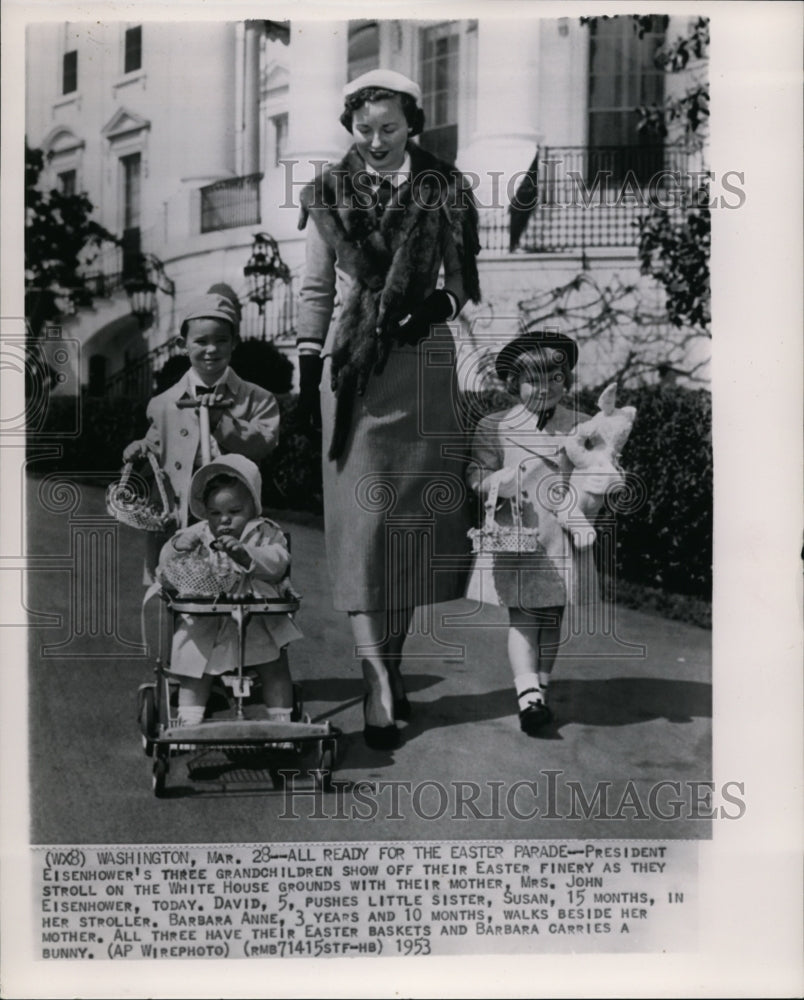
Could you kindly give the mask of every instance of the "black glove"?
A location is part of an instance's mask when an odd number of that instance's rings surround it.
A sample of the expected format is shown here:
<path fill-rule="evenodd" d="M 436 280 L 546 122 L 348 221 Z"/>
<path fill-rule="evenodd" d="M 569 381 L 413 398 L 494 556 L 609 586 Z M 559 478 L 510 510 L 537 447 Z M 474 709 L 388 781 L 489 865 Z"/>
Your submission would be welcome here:
<path fill-rule="evenodd" d="M 299 358 L 300 380 L 299 396 L 297 406 L 297 414 L 299 425 L 303 428 L 320 431 L 321 427 L 320 396 L 319 389 L 323 365 L 323 360 L 319 355 L 311 354 L 301 354 Z"/>
<path fill-rule="evenodd" d="M 409 318 L 399 323 L 395 337 L 399 344 L 415 345 L 430 335 L 431 325 L 445 322 L 452 314 L 454 305 L 452 297 L 443 289 L 439 289 L 430 294 L 411 314 Z"/>

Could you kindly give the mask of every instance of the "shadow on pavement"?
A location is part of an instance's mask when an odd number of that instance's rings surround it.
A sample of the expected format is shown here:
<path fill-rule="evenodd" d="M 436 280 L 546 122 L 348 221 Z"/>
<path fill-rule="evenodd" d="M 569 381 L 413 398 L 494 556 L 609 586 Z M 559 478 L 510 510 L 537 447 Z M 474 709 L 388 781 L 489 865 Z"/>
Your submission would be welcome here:
<path fill-rule="evenodd" d="M 550 702 L 555 715 L 554 723 L 544 729 L 543 738 L 561 738 L 559 730 L 566 725 L 575 724 L 599 727 L 632 725 L 655 719 L 664 719 L 672 723 L 691 723 L 695 717 L 712 717 L 712 685 L 694 681 L 635 677 L 604 680 L 557 681 L 552 685 Z M 414 715 L 406 730 L 406 742 L 429 729 L 515 716 L 516 706 L 513 690 L 507 688 L 486 693 L 445 696 L 432 702 L 414 704 Z"/>

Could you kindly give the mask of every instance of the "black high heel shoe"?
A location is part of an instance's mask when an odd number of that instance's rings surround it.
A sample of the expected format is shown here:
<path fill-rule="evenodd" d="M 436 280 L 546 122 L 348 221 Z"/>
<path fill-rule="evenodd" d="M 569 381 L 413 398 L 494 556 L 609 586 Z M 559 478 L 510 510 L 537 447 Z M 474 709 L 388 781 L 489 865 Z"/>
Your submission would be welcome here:
<path fill-rule="evenodd" d="M 412 706 L 405 693 L 399 697 L 394 698 L 393 705 L 395 719 L 406 721 L 410 720 L 412 716 Z"/>
<path fill-rule="evenodd" d="M 377 750 L 394 750 L 401 744 L 401 732 L 393 722 L 385 726 L 376 726 L 368 724 L 365 719 L 368 695 L 365 695 L 363 703 L 364 721 L 364 728 L 363 733 L 364 741 L 369 748 Z"/>

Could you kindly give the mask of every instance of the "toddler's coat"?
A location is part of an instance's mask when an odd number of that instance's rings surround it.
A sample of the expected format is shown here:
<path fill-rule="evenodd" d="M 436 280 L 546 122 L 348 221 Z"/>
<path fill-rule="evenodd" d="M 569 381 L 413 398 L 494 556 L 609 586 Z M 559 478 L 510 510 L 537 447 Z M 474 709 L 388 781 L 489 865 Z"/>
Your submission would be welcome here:
<path fill-rule="evenodd" d="M 182 676 L 199 677 L 205 674 L 218 674 L 236 669 L 238 653 L 236 624 L 230 616 L 181 614 L 178 619 L 174 634 L 171 658 L 171 672 Z M 284 534 L 276 523 L 266 518 L 258 517 L 248 522 L 240 539 L 251 558 L 250 566 L 243 569 L 234 593 L 239 596 L 249 594 L 268 597 L 284 597 L 283 579 L 291 563 Z M 303 636 L 289 615 L 255 615 L 249 618 L 246 630 L 245 666 L 271 662 L 278 657 L 282 646 Z M 214 539 L 207 521 L 201 521 L 176 533 L 161 551 L 157 576 L 166 562 L 179 555 L 173 544 L 175 538 L 199 539 L 207 548 Z"/>

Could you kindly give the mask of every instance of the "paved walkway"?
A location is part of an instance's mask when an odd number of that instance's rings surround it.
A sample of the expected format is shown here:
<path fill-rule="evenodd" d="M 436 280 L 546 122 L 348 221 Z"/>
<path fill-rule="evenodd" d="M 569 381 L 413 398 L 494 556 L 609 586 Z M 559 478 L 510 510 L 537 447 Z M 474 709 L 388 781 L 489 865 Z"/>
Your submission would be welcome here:
<path fill-rule="evenodd" d="M 306 708 L 315 719 L 329 718 L 344 731 L 344 758 L 337 775 L 338 792 L 317 805 L 311 796 L 200 794 L 176 764 L 170 775 L 173 797 L 158 802 L 150 795 L 149 762 L 140 751 L 134 704 L 137 685 L 149 677 L 149 663 L 137 654 L 142 535 L 97 518 L 104 508 L 100 488 L 81 486 L 79 507 L 59 512 L 45 510 L 35 487 L 29 493 L 29 534 L 33 568 L 29 575 L 29 606 L 33 613 L 61 614 L 61 624 L 34 629 L 31 647 L 31 714 L 34 841 L 87 843 L 514 837 L 708 837 L 710 826 L 704 819 L 660 820 L 648 806 L 650 788 L 663 781 L 690 782 L 706 781 L 711 775 L 710 632 L 628 609 L 615 609 L 612 635 L 578 634 L 561 649 L 551 694 L 557 722 L 538 739 L 521 734 L 505 651 L 506 624 L 504 611 L 460 601 L 438 606 L 406 644 L 405 674 L 414 711 L 401 748 L 392 753 L 369 751 L 362 742 L 362 685 L 345 615 L 331 610 L 323 533 L 317 521 L 291 524 L 295 585 L 304 595 L 298 622 L 306 637 L 292 646 L 293 676 L 303 683 Z M 91 528 L 111 538 L 112 579 L 103 571 L 53 572 L 52 555 L 77 551 L 76 537 Z M 605 796 L 585 819 L 574 781 L 589 803 L 596 792 Z M 50 569 L 36 570 L 36 554 L 50 556 Z"/>

